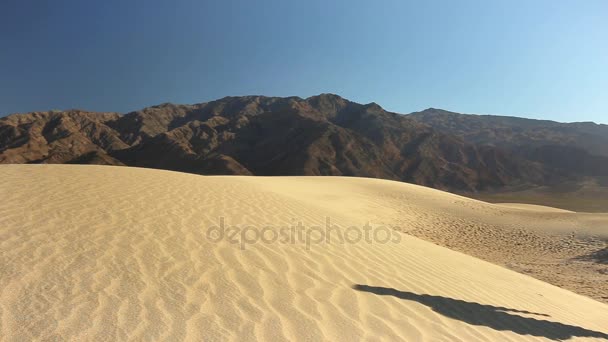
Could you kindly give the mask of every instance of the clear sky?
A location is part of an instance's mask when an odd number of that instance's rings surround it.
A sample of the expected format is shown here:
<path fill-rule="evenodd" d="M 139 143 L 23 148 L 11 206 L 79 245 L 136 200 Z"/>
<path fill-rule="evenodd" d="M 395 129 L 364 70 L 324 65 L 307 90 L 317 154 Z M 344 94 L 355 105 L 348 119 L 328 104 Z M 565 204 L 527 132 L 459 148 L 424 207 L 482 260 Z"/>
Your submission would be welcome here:
<path fill-rule="evenodd" d="M 485 113 L 550 119 L 560 121 L 592 121 L 608 123 L 608 0 L 584 0 L 372 1 L 340 0 L 278 1 L 103 0 L 0 0 L 0 115 L 38 110 L 80 108 L 89 110 L 126 112 L 165 102 L 198 103 L 230 95 L 309 96 L 328 91 L 360 103 L 376 102 L 388 110 L 405 113 L 432 107 L 467 113 Z"/>

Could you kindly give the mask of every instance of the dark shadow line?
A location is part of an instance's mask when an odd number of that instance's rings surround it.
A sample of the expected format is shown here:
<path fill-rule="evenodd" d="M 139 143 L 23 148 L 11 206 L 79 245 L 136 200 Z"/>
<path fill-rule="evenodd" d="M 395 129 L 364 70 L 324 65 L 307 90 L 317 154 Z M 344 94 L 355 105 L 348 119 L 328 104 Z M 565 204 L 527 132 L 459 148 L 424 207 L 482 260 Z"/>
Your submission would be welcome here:
<path fill-rule="evenodd" d="M 427 306 L 434 311 L 443 315 L 472 325 L 485 326 L 498 331 L 511 331 L 521 335 L 530 335 L 548 338 L 554 340 L 563 340 L 575 337 L 591 337 L 608 339 L 608 334 L 562 323 L 514 315 L 509 313 L 521 313 L 549 317 L 549 315 L 540 313 L 482 304 L 445 297 L 401 291 L 391 288 L 370 286 L 357 284 L 352 287 L 358 291 L 372 293 L 376 295 L 391 296 L 402 299 L 414 301 Z"/>

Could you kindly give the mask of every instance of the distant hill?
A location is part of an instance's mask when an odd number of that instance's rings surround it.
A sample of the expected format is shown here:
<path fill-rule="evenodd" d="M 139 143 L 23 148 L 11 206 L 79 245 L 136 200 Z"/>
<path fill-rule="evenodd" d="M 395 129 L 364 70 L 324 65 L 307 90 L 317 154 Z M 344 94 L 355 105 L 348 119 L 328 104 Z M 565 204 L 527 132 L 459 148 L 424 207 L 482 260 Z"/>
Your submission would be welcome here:
<path fill-rule="evenodd" d="M 256 96 L 228 97 L 219 100 L 193 105 L 162 104 L 126 114 L 89 112 L 79 110 L 40 112 L 13 115 L 0 119 L 0 163 L 67 163 L 124 165 L 173 170 L 202 174 L 303 175 L 334 175 L 372 177 L 405 181 L 446 190 L 466 192 L 553 184 L 590 175 L 601 177 L 607 174 L 607 126 L 583 123 L 567 124 L 523 119 L 464 115 L 432 109 L 409 115 L 402 115 L 386 111 L 376 104 L 358 104 L 332 94 L 322 94 L 305 99 Z M 567 161 L 561 157 L 565 152 L 572 154 Z"/>
<path fill-rule="evenodd" d="M 596 176 L 603 177 L 608 176 L 608 125 L 597 124 L 589 122 L 567 123 L 560 123 L 551 121 L 487 115 L 474 115 L 460 114 L 433 108 L 407 115 L 420 123 L 428 124 L 437 131 L 457 136 L 472 144 L 478 144 L 502 148 L 519 157 L 532 161 L 541 163 L 571 177 L 582 176 Z"/>

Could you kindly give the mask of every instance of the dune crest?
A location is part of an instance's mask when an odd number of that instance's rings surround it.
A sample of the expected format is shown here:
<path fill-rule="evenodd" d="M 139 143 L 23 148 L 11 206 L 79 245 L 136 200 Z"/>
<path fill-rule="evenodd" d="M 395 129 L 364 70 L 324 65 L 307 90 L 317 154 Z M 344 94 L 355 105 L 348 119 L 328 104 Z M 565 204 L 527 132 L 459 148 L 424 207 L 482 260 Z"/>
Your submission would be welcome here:
<path fill-rule="evenodd" d="M 491 263 L 411 236 L 432 237 L 436 232 L 457 233 L 453 222 L 471 226 L 471 231 L 496 233 L 507 226 L 530 220 L 530 231 L 544 232 L 550 225 L 558 235 L 577 229 L 578 234 L 597 234 L 580 229 L 576 222 L 604 223 L 605 217 L 502 207 L 406 183 L 364 178 L 203 176 L 166 171 L 123 167 L 62 165 L 1 165 L 0 176 L 0 339 L 8 341 L 34 340 L 190 340 L 340 340 L 373 339 L 396 340 L 561 340 L 581 338 L 608 339 L 608 305 Z M 328 222 L 332 232 L 350 241 L 326 239 Z M 303 225 L 304 241 L 292 234 Z M 372 233 L 369 241 L 364 238 L 366 230 Z M 228 228 L 237 233 L 231 239 Z M 484 228 L 476 231 L 475 221 Z M 496 227 L 487 222 L 494 218 Z"/>

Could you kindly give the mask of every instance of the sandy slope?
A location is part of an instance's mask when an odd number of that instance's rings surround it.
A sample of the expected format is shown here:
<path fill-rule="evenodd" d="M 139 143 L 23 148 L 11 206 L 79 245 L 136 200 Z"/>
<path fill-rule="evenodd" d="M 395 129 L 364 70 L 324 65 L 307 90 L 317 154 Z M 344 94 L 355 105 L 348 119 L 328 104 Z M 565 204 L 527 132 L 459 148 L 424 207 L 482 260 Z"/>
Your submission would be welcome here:
<path fill-rule="evenodd" d="M 138 168 L 61 165 L 0 165 L 0 329 L 2 341 L 53 340 L 239 340 L 250 339 L 281 340 L 351 340 L 363 338 L 373 340 L 496 340 L 593 338 L 608 338 L 608 305 L 490 263 L 404 234 L 381 229 L 378 224 L 390 225 L 400 231 L 426 235 L 467 231 L 494 234 L 480 239 L 490 244 L 504 243 L 503 238 L 514 239 L 511 245 L 534 238 L 521 232 L 521 222 L 532 222 L 527 232 L 589 235 L 603 232 L 602 228 L 590 233 L 579 222 L 605 223 L 605 216 L 581 217 L 571 213 L 501 207 L 413 185 L 372 179 L 295 177 L 210 177 Z M 305 227 L 324 226 L 328 216 L 336 234 L 357 232 L 369 221 L 376 232 L 392 234 L 390 242 L 382 243 L 384 234 L 372 241 L 341 243 L 337 240 L 307 244 L 300 239 L 242 244 L 234 243 L 229 238 L 207 233 L 223 216 L 225 226 L 238 226 L 251 240 L 262 231 L 268 240 L 283 228 L 301 221 Z M 517 233 L 500 234 L 502 229 Z"/>

